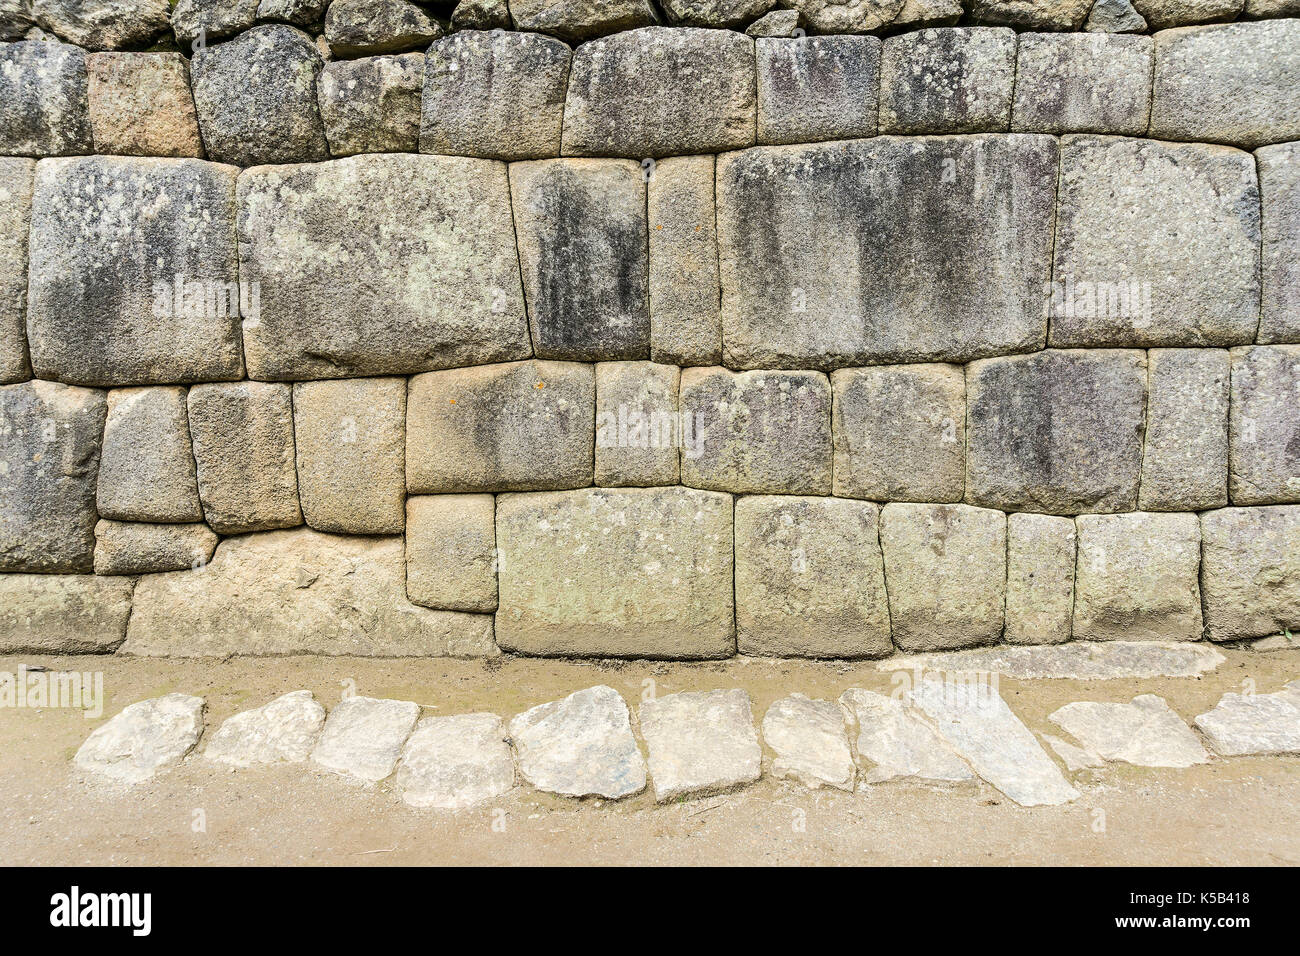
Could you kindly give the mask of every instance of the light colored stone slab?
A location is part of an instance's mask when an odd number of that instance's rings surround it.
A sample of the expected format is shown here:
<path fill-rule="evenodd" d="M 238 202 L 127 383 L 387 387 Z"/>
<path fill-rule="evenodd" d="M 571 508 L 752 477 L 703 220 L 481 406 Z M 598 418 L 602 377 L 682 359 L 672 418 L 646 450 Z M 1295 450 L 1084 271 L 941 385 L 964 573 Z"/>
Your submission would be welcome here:
<path fill-rule="evenodd" d="M 300 763 L 306 761 L 316 746 L 326 719 L 326 711 L 308 689 L 288 693 L 260 707 L 239 713 L 226 720 L 209 738 L 203 754 L 208 759 L 238 767 L 285 763 Z"/>
<path fill-rule="evenodd" d="M 1226 658 L 1216 648 L 1198 644 L 1116 641 L 1103 643 L 1081 642 L 1043 646 L 999 647 L 896 657 L 877 663 L 878 670 L 934 670 L 950 672 L 994 672 L 1016 679 L 1054 679 L 1094 680 L 1127 678 L 1194 677 L 1215 670 Z"/>
<path fill-rule="evenodd" d="M 210 561 L 219 537 L 204 523 L 166 524 L 139 522 L 120 522 L 101 519 L 95 525 L 94 573 L 101 575 L 131 575 L 174 571 L 200 567 Z"/>
<path fill-rule="evenodd" d="M 1013 130 L 1051 133 L 1088 132 L 1142 136 L 1146 131 L 1150 109 L 1153 43 L 1150 37 L 1102 33 L 1022 33 L 1018 39 L 1015 97 L 1011 126 Z"/>
<path fill-rule="evenodd" d="M 447 610 L 475 612 L 494 612 L 498 606 L 496 574 L 498 563 L 495 539 L 495 498 L 491 495 L 462 495 L 412 496 L 406 501 L 406 591 L 409 600 L 422 606 Z"/>
<path fill-rule="evenodd" d="M 404 802 L 412 806 L 462 810 L 506 793 L 514 786 L 515 772 L 512 754 L 501 719 L 493 714 L 478 713 L 452 716 L 423 718 L 407 741 L 397 775 L 397 785 Z"/>
<path fill-rule="evenodd" d="M 136 785 L 177 764 L 196 745 L 203 730 L 204 699 L 179 693 L 174 693 L 130 705 L 95 730 L 76 753 L 74 763 L 78 769 L 128 785 Z"/>
<path fill-rule="evenodd" d="M 1229 450 L 1230 467 L 1229 492 L 1232 503 L 1238 505 L 1266 505 L 1300 501 L 1300 416 L 1296 412 L 1296 398 L 1300 393 L 1300 344 L 1241 348 L 1232 350 Z"/>
<path fill-rule="evenodd" d="M 942 781 L 964 781 L 974 778 L 970 768 L 948 746 L 932 727 L 904 705 L 901 699 L 859 689 L 850 689 L 841 696 L 840 703 L 849 717 L 856 737 L 855 746 L 859 757 L 873 765 L 864 771 L 863 780 L 867 783 L 878 783 L 899 778 L 913 778 Z"/>
<path fill-rule="evenodd" d="M 754 727 L 748 694 L 742 689 L 672 694 L 643 702 L 638 710 L 641 732 L 649 750 L 649 767 L 657 801 L 663 803 L 678 799 L 725 792 L 760 779 L 762 753 Z"/>
<path fill-rule="evenodd" d="M 1050 719 L 1090 750 L 1106 760 L 1153 767 L 1185 767 L 1207 762 L 1208 756 L 1195 734 L 1169 706 L 1163 698 L 1149 694 L 1135 696 L 1131 703 L 1079 702 L 1068 704 L 1049 715 Z"/>
<path fill-rule="evenodd" d="M 1025 513 L 1008 514 L 1006 618 L 1004 638 L 1008 643 L 1024 645 L 1058 644 L 1070 640 L 1076 557 L 1076 530 L 1074 521 L 1063 517 Z"/>
<path fill-rule="evenodd" d="M 647 191 L 649 242 L 649 281 L 648 296 L 651 321 L 650 356 L 655 362 L 688 366 L 715 365 L 721 361 L 722 346 L 715 193 L 715 159 L 714 155 L 669 158 L 657 162 L 650 173 Z"/>
<path fill-rule="evenodd" d="M 852 792 L 856 771 L 845 730 L 844 716 L 837 702 L 811 699 L 797 693 L 775 702 L 765 713 L 762 724 L 763 741 L 776 755 L 771 772 L 778 778 L 793 778 L 814 789 L 825 786 Z"/>
<path fill-rule="evenodd" d="M 310 758 L 315 766 L 367 783 L 375 783 L 391 775 L 402 752 L 403 746 L 415 727 L 420 713 L 420 706 L 413 702 L 355 696 L 346 698 L 333 708 Z"/>
<path fill-rule="evenodd" d="M 1201 517 L 1202 535 L 1202 580 L 1206 629 L 1210 639 L 1215 641 L 1234 640 L 1277 634 L 1287 629 L 1300 633 L 1300 506 L 1274 506 L 1255 508 L 1226 508 L 1204 513 Z"/>
<path fill-rule="evenodd" d="M 186 402 L 186 390 L 180 386 L 113 389 L 107 396 L 108 408 L 97 485 L 96 504 L 99 517 L 123 521 L 196 522 L 204 518 L 199 497 Z"/>
<path fill-rule="evenodd" d="M 678 484 L 679 476 L 679 448 L 682 443 L 682 430 L 678 407 L 680 371 L 676 366 L 637 361 L 597 363 L 595 372 L 596 388 L 595 484 L 608 487 L 628 486 L 641 487 Z"/>
<path fill-rule="evenodd" d="M 659 17 L 651 0 L 514 0 L 509 6 L 509 14 L 517 31 L 533 31 L 554 35 L 571 42 L 575 42 L 658 23 Z"/>
<path fill-rule="evenodd" d="M 926 29 L 892 36 L 885 40 L 881 65 L 880 126 L 881 133 L 925 134 L 1007 131 L 1010 121 L 1016 57 L 1016 34 L 1008 28 L 970 28 L 954 27 Z"/>
<path fill-rule="evenodd" d="M 1213 709 L 1196 717 L 1194 723 L 1217 753 L 1224 756 L 1283 753 L 1300 753 L 1300 681 L 1292 681 L 1281 691 L 1270 694 L 1225 694 Z"/>
<path fill-rule="evenodd" d="M 1071 772 L 1103 766 L 1105 762 L 1101 757 L 1087 750 L 1072 744 L 1052 735 L 1044 734 L 1043 738 Z"/>
<path fill-rule="evenodd" d="M 1138 507 L 1145 511 L 1198 511 L 1225 506 L 1228 502 L 1229 353 L 1223 349 L 1149 349 L 1148 357 L 1149 370 L 1147 428 L 1145 437 Z"/>
<path fill-rule="evenodd" d="M 114 650 L 124 641 L 134 585 L 133 578 L 84 574 L 30 574 L 0 573 L 0 653 L 50 653 L 55 654 L 106 653 Z"/>

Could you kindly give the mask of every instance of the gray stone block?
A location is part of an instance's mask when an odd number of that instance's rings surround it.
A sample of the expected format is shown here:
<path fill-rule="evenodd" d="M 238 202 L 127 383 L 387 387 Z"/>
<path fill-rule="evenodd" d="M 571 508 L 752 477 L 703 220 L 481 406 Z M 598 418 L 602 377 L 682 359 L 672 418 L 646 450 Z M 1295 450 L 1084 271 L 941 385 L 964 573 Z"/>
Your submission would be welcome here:
<path fill-rule="evenodd" d="M 111 390 L 108 394 L 108 407 L 98 477 L 96 504 L 99 516 L 120 521 L 197 522 L 203 518 L 197 487 L 195 464 L 187 418 L 186 389 L 179 387 L 150 387 Z"/>
<path fill-rule="evenodd" d="M 881 133 L 966 133 L 1008 130 L 1010 122 L 1016 58 L 1016 34 L 1008 28 L 931 28 L 889 37 L 884 41 L 881 71 L 879 128 Z"/>
<path fill-rule="evenodd" d="M 783 0 L 801 14 L 813 31 L 824 34 L 866 33 L 878 30 L 889 25 L 899 14 L 905 0 L 860 0 L 860 2 L 846 3 L 841 0 Z"/>
<path fill-rule="evenodd" d="M 1092 0 L 973 0 L 971 15 L 972 22 L 983 24 L 1005 25 L 1030 30 L 1076 30 L 1081 27 L 1092 5 Z"/>
<path fill-rule="evenodd" d="M 647 187 L 649 242 L 648 294 L 651 326 L 650 355 L 654 362 L 683 365 L 719 364 L 722 353 L 714 168 L 714 156 L 665 158 L 654 165 Z"/>
<path fill-rule="evenodd" d="M 1252 508 L 1225 508 L 1201 514 L 1202 554 L 1201 582 L 1203 587 L 1206 634 L 1213 641 L 1237 640 L 1278 634 L 1286 630 L 1300 632 L 1300 506 L 1276 506 Z"/>
<path fill-rule="evenodd" d="M 32 160 L 20 158 L 0 158 L 0 385 L 27 380 L 31 374 L 25 327 L 28 278 L 28 243 L 35 164 Z"/>
<path fill-rule="evenodd" d="M 392 152 L 417 152 L 421 111 L 421 94 L 425 65 L 425 56 L 419 52 L 391 56 L 378 56 L 324 63 L 317 85 L 319 107 L 331 155 L 340 157 L 363 153 Z"/>
<path fill-rule="evenodd" d="M 26 653 L 77 654 L 113 652 L 124 640 L 134 584 L 133 578 L 72 574 L 0 574 L 0 651 L 7 654 Z"/>
<path fill-rule="evenodd" d="M 1261 346 L 1232 350 L 1229 456 L 1229 495 L 1232 503 L 1238 505 L 1261 505 L 1300 501 L 1300 417 L 1297 413 L 1296 397 L 1300 394 L 1300 346 Z"/>
<path fill-rule="evenodd" d="M 1242 11 L 1244 6 L 1243 0 L 1133 0 L 1134 7 L 1146 20 L 1153 31 L 1164 30 L 1168 28 L 1235 19 Z"/>
<path fill-rule="evenodd" d="M 1063 34 L 1029 33 L 1019 35 L 1014 100 L 1011 126 L 1012 130 L 1053 133 L 1086 132 L 1141 136 L 1146 132 L 1150 111 L 1154 48 L 1150 37 L 1100 33 L 1075 33 Z"/>
<path fill-rule="evenodd" d="M 1121 33 L 1141 33 L 1147 30 L 1146 20 L 1138 13 L 1129 0 L 1097 0 L 1093 4 L 1084 27 L 1088 32 Z"/>
<path fill-rule="evenodd" d="M 472 612 L 491 612 L 497 609 L 497 551 L 495 539 L 495 498 L 488 494 L 414 496 L 406 500 L 406 594 L 411 602 L 431 608 Z"/>
<path fill-rule="evenodd" d="M 1151 349 L 1148 353 L 1148 411 L 1138 509 L 1145 511 L 1199 511 L 1228 504 L 1228 470 L 1229 352 L 1215 349 Z"/>
<path fill-rule="evenodd" d="M 675 366 L 641 362 L 604 362 L 596 365 L 595 484 L 602 486 L 635 486 L 676 485 L 679 478 L 679 449 L 682 444 L 682 429 L 678 406 L 680 370 Z"/>
<path fill-rule="evenodd" d="M 1262 294 L 1260 323 L 1256 341 L 1261 344 L 1300 343 L 1300 142 L 1261 148 L 1255 155 L 1259 177 L 1262 211 Z"/>
<path fill-rule="evenodd" d="M 761 39 L 756 42 L 757 94 L 757 143 L 762 144 L 802 143 L 872 136 L 876 135 L 881 51 L 881 41 L 876 37 L 834 36 L 790 39 Z"/>
<path fill-rule="evenodd" d="M 181 45 L 197 52 L 201 45 L 196 48 L 196 41 L 202 36 L 203 44 L 232 36 L 253 26 L 257 19 L 259 0 L 176 0 L 170 15 L 172 28 L 177 40 Z"/>
<path fill-rule="evenodd" d="M 663 0 L 663 8 L 669 22 L 674 25 L 738 29 L 758 17 L 765 15 L 776 4 L 776 0 Z"/>
<path fill-rule="evenodd" d="M 1076 530 L 1074 521 L 1064 517 L 1027 513 L 1007 515 L 1007 582 L 1004 638 L 1007 643 L 1022 645 L 1058 644 L 1070 640 L 1076 556 Z"/>
<path fill-rule="evenodd" d="M 513 0 L 508 7 L 516 30 L 546 33 L 574 42 L 655 24 L 659 22 L 658 14 L 650 0 Z"/>
<path fill-rule="evenodd" d="M 93 138 L 88 112 L 88 83 L 85 54 L 80 48 L 51 41 L 30 40 L 12 43 L 0 43 L 0 154 L 37 157 L 85 154 L 93 151 Z"/>
<path fill-rule="evenodd" d="M 332 53 L 339 57 L 354 57 L 422 50 L 442 35 L 442 27 L 420 7 L 406 0 L 330 0 L 324 23 L 324 38 Z"/>
<path fill-rule="evenodd" d="M 217 535 L 203 523 L 173 524 L 123 522 L 100 519 L 95 526 L 94 570 L 97 575 L 138 575 L 201 568 L 210 560 L 219 540 Z"/>
<path fill-rule="evenodd" d="M 149 45 L 169 28 L 169 6 L 167 0 L 31 0 L 32 17 L 41 28 L 87 50 L 110 50 Z"/>

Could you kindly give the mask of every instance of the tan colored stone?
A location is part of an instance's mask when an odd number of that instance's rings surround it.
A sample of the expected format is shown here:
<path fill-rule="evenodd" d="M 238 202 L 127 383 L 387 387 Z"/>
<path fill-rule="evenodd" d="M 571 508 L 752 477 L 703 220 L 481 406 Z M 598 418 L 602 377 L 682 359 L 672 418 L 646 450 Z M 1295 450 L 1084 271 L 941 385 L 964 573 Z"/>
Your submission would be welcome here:
<path fill-rule="evenodd" d="M 1202 556 L 1201 581 L 1203 588 L 1206 634 L 1213 641 L 1235 640 L 1279 634 L 1286 630 L 1300 633 L 1300 506 L 1275 506 L 1251 508 L 1225 508 L 1201 514 Z"/>
<path fill-rule="evenodd" d="M 681 444 L 681 423 L 678 407 L 679 370 L 676 366 L 642 362 L 604 362 L 596 365 L 595 484 L 606 487 L 676 485 L 679 477 L 678 449 Z"/>
<path fill-rule="evenodd" d="M 111 390 L 108 394 L 108 406 L 96 495 L 99 516 L 122 521 L 195 522 L 203 519 L 196 479 L 196 472 L 186 407 L 187 389 L 180 387 L 143 387 Z"/>
<path fill-rule="evenodd" d="M 187 157 L 202 157 L 204 153 L 189 83 L 188 64 L 179 53 L 95 53 L 87 56 L 89 114 L 96 152 L 125 155 Z"/>
<path fill-rule="evenodd" d="M 174 571 L 201 567 L 209 561 L 218 543 L 218 536 L 203 523 L 173 524 L 122 522 L 100 519 L 95 526 L 96 543 L 94 557 L 95 573 L 101 575 L 130 575 Z"/>
<path fill-rule="evenodd" d="M 649 174 L 648 185 L 650 352 L 652 361 L 686 366 L 719 364 L 722 354 L 719 271 L 714 186 L 715 157 L 710 156 L 672 157 L 656 162 Z"/>
<path fill-rule="evenodd" d="M 1031 645 L 1061 643 L 1070 640 L 1076 554 L 1076 530 L 1074 521 L 1069 518 L 1037 514 L 1018 513 L 1008 515 L 1007 575 L 1005 641 L 1009 643 Z"/>
<path fill-rule="evenodd" d="M 413 496 L 406 501 L 407 516 L 405 541 L 406 591 L 408 599 L 416 604 L 437 609 L 472 612 L 491 612 L 497 610 L 497 551 L 495 537 L 495 497 L 487 494 Z"/>
<path fill-rule="evenodd" d="M 1152 349 L 1148 351 L 1148 410 L 1138 507 L 1144 511 L 1196 511 L 1226 506 L 1228 474 L 1229 352 L 1215 349 Z"/>
<path fill-rule="evenodd" d="M 74 574 L 0 574 L 0 652 L 70 654 L 111 652 L 121 644 L 125 636 L 134 582 L 132 578 Z"/>

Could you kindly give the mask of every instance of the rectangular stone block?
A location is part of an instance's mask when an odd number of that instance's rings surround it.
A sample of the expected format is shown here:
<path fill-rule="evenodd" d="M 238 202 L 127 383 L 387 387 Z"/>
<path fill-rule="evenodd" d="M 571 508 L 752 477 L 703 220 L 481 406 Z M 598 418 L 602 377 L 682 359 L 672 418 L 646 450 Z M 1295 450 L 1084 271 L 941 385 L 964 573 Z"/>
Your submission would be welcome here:
<path fill-rule="evenodd" d="M 679 479 L 679 449 L 682 445 L 683 431 L 678 402 L 680 370 L 675 366 L 643 362 L 604 362 L 595 368 L 596 398 L 595 484 L 603 486 L 637 486 L 676 485 Z"/>
<path fill-rule="evenodd" d="M 92 131 L 88 115 L 87 73 L 85 51 L 73 45 L 43 39 L 0 44 L 0 155 L 40 157 L 85 154 L 93 151 Z"/>
<path fill-rule="evenodd" d="M 89 116 L 96 152 L 103 154 L 180 157 L 202 157 L 204 152 L 189 82 L 189 65 L 180 53 L 94 53 L 87 56 Z"/>
<path fill-rule="evenodd" d="M 677 487 L 658 489 L 596 489 L 551 493 L 502 495 L 497 502 L 497 544 L 500 556 L 500 606 L 496 618 L 496 640 L 503 650 L 547 656 L 623 656 L 657 658 L 719 658 L 734 655 L 732 496 Z"/>
<path fill-rule="evenodd" d="M 123 521 L 196 522 L 203 519 L 196 478 L 196 469 L 188 421 L 186 388 L 180 387 L 148 387 L 111 390 L 108 394 L 108 404 L 95 502 L 100 517 Z"/>
<path fill-rule="evenodd" d="M 20 158 L 0 158 L 0 385 L 27 380 L 31 375 L 25 328 L 27 289 L 28 241 L 35 162 Z"/>
<path fill-rule="evenodd" d="M 498 608 L 497 581 L 498 562 L 495 535 L 495 497 L 487 494 L 414 496 L 406 500 L 406 595 L 413 603 L 437 609 L 472 612 L 492 612 Z"/>
<path fill-rule="evenodd" d="M 421 116 L 421 91 L 424 80 L 425 58 L 420 52 L 334 61 L 324 64 L 317 83 L 319 108 L 331 155 L 336 158 L 363 153 L 394 152 L 414 153 L 418 150 Z"/>
<path fill-rule="evenodd" d="M 202 523 L 170 524 L 138 522 L 123 522 L 100 519 L 95 526 L 94 570 L 97 575 L 137 575 L 191 569 L 198 570 L 210 560 L 218 542 L 218 536 Z"/>
<path fill-rule="evenodd" d="M 1234 505 L 1260 505 L 1300 501 L 1300 415 L 1297 411 L 1297 398 L 1300 394 L 1300 346 L 1261 346 L 1232 350 L 1229 455 L 1229 496 Z"/>
<path fill-rule="evenodd" d="M 791 38 L 761 38 L 756 41 L 757 94 L 757 142 L 761 144 L 804 143 L 875 136 L 877 129 L 881 44 L 879 37 L 841 35 Z"/>
<path fill-rule="evenodd" d="M 1255 153 L 1261 196 L 1262 218 L 1262 293 L 1260 322 L 1256 341 L 1261 344 L 1300 343 L 1300 142 L 1262 148 Z"/>
<path fill-rule="evenodd" d="M 1010 122 L 1016 62 L 1016 34 L 1006 27 L 953 27 L 918 30 L 889 37 L 884 42 L 881 69 L 879 132 L 884 133 L 966 133 L 1008 130 Z"/>
<path fill-rule="evenodd" d="M 1152 349 L 1148 351 L 1148 423 L 1145 437 L 1138 509 L 1145 511 L 1198 511 L 1227 505 L 1228 462 L 1229 352 L 1215 349 Z"/>
<path fill-rule="evenodd" d="M 1004 639 L 1007 643 L 1025 645 L 1057 644 L 1069 641 L 1071 634 L 1071 620 L 1074 602 L 1074 580 L 1076 557 L 1076 523 L 1069 518 L 1038 514 L 1009 514 L 1007 520 L 1007 580 Z"/>
<path fill-rule="evenodd" d="M 134 584 L 133 578 L 70 574 L 0 574 L 0 653 L 10 654 L 25 653 L 67 654 L 110 653 L 124 641 Z"/>
<path fill-rule="evenodd" d="M 1206 633 L 1210 640 L 1219 641 L 1271 636 L 1287 630 L 1300 632 L 1300 506 L 1273 506 L 1253 508 L 1225 508 L 1201 514 L 1202 556 L 1201 581 L 1203 588 Z"/>
<path fill-rule="evenodd" d="M 737 643 L 741 654 L 778 657 L 881 657 L 893 652 L 878 527 L 880 511 L 875 504 L 834 498 L 783 496 L 749 496 L 738 499 L 735 510 L 735 580 Z"/>
<path fill-rule="evenodd" d="M 649 235 L 648 295 L 651 326 L 650 355 L 653 362 L 682 365 L 709 365 L 721 362 L 720 295 L 713 156 L 671 157 L 655 163 L 649 175 L 647 203 Z"/>
<path fill-rule="evenodd" d="M 1011 130 L 1049 133 L 1086 132 L 1141 136 L 1146 132 L 1150 110 L 1154 55 L 1151 37 L 1105 33 L 1021 33 L 1018 38 L 1017 64 Z"/>

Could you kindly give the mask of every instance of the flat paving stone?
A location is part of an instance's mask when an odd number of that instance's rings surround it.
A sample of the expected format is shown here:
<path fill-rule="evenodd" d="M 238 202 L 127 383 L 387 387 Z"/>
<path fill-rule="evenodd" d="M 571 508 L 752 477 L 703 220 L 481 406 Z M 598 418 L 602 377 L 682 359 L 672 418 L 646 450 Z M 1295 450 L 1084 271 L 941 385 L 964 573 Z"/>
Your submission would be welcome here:
<path fill-rule="evenodd" d="M 341 701 L 330 714 L 318 744 L 311 755 L 311 761 L 321 768 L 368 783 L 378 782 L 391 774 L 419 717 L 420 706 L 413 702 L 355 696 Z"/>
<path fill-rule="evenodd" d="M 80 769 L 130 786 L 149 780 L 160 771 L 175 765 L 196 745 L 203 731 L 204 699 L 179 693 L 174 693 L 131 704 L 92 733 L 75 755 L 74 764 Z"/>
<path fill-rule="evenodd" d="M 763 738 L 769 748 L 777 754 L 771 769 L 776 778 L 793 778 L 814 789 L 826 786 L 848 791 L 853 791 L 856 772 L 845 729 L 843 712 L 836 702 L 812 699 L 797 693 L 777 701 L 767 710 L 762 723 Z"/>
<path fill-rule="evenodd" d="M 1153 767 L 1185 767 L 1207 762 L 1209 756 L 1195 734 L 1162 697 L 1149 694 L 1135 696 L 1131 703 L 1077 702 L 1065 705 L 1049 715 L 1049 719 L 1066 731 L 1086 748 L 1106 760 Z"/>
<path fill-rule="evenodd" d="M 1278 693 L 1245 695 L 1236 693 L 1225 694 L 1213 709 L 1194 718 L 1194 723 L 1217 753 L 1226 756 L 1254 754 L 1300 753 L 1300 681 L 1292 681 Z"/>
<path fill-rule="evenodd" d="M 974 671 L 991 672 L 1018 679 L 1039 679 L 1054 678 L 1088 680 L 1125 678 L 1194 677 L 1213 670 L 1226 659 L 1213 647 L 1181 643 L 1141 642 L 1072 642 L 1063 645 L 995 647 L 895 657 L 877 663 L 878 670 L 893 671 L 899 670 Z"/>
<path fill-rule="evenodd" d="M 1086 749 L 1070 743 L 1056 736 L 1044 734 L 1043 738 L 1064 763 L 1069 771 L 1073 772 L 1102 766 L 1105 762 L 1100 756 Z"/>
<path fill-rule="evenodd" d="M 422 718 L 406 744 L 397 777 L 397 784 L 403 801 L 411 806 L 456 809 L 470 807 L 508 792 L 515 783 L 514 763 L 502 719 L 494 714 L 477 713 L 451 716 Z"/>
<path fill-rule="evenodd" d="M 682 797 L 702 796 L 725 792 L 758 780 L 761 775 L 761 748 L 754 727 L 748 694 L 742 689 L 684 692 L 646 701 L 639 708 L 641 731 L 649 750 L 649 767 L 657 802 L 663 803 Z"/>
<path fill-rule="evenodd" d="M 204 752 L 206 758 L 238 767 L 248 767 L 260 764 L 299 763 L 307 760 L 317 743 L 326 720 L 326 711 L 309 690 L 299 690 L 284 695 L 261 707 L 241 712 L 228 719 L 210 737 Z"/>
<path fill-rule="evenodd" d="M 874 765 L 862 775 L 865 783 L 878 783 L 898 778 L 914 778 L 943 781 L 963 781 L 973 779 L 974 775 L 964 761 L 954 753 L 933 728 L 916 714 L 908 709 L 900 699 L 857 688 L 846 691 L 840 698 L 841 704 L 855 722 L 857 730 L 856 748 L 859 756 Z"/>

